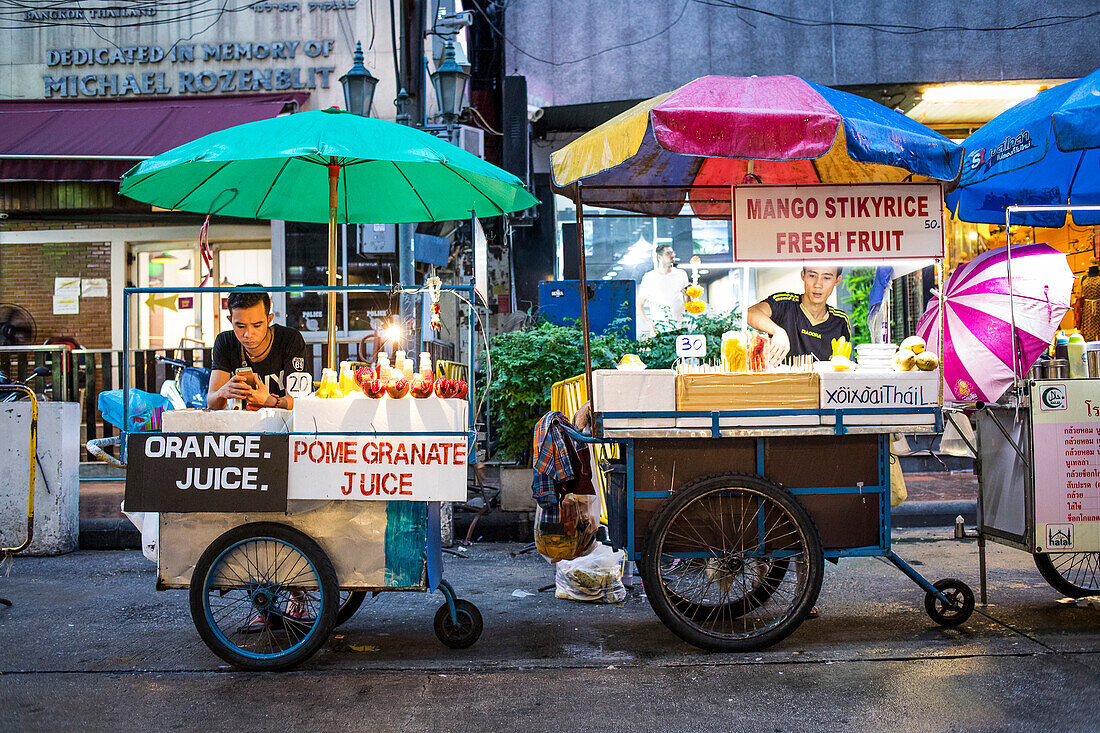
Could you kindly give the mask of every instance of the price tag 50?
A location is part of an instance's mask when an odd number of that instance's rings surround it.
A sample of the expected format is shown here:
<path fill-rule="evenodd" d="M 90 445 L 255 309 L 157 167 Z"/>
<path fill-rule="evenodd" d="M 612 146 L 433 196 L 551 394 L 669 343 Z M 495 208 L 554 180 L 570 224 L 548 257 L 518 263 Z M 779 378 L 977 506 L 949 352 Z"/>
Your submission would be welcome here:
<path fill-rule="evenodd" d="M 676 355 L 680 358 L 704 358 L 706 355 L 706 337 L 702 335 L 683 335 L 676 338 Z"/>

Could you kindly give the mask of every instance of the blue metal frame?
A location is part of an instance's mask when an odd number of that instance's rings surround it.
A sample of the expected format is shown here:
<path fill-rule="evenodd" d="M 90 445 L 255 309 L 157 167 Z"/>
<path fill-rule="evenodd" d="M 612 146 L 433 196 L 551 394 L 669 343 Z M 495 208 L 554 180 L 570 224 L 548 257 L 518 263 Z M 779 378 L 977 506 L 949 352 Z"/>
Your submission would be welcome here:
<path fill-rule="evenodd" d="M 849 415 L 872 415 L 879 414 L 902 415 L 934 415 L 934 425 L 937 432 L 942 431 L 942 409 L 937 406 L 924 407 L 872 408 L 785 409 L 767 410 L 678 411 L 626 412 L 600 412 L 597 417 L 598 426 L 602 429 L 604 420 L 614 419 L 675 418 L 709 418 L 710 422 L 711 438 L 720 438 L 722 429 L 737 429 L 738 426 L 721 426 L 721 418 L 812 416 L 835 418 L 835 426 L 823 425 L 819 427 L 833 427 L 835 435 L 846 435 L 850 426 L 844 425 L 844 416 Z M 795 427 L 814 427 L 812 426 L 791 426 Z"/>
<path fill-rule="evenodd" d="M 926 592 L 936 595 L 940 601 L 950 606 L 948 599 L 927 580 L 891 550 L 891 517 L 890 482 L 891 458 L 889 433 L 878 434 L 878 477 L 876 485 L 837 486 L 787 489 L 793 496 L 857 494 L 871 495 L 878 503 L 878 544 L 869 546 L 824 550 L 824 558 L 834 560 L 845 557 L 881 557 L 888 560 Z M 711 439 L 721 437 L 720 418 L 727 417 L 809 415 L 836 416 L 834 435 L 844 435 L 849 432 L 843 423 L 843 415 L 882 414 L 935 414 L 935 430 L 942 430 L 942 412 L 940 406 L 883 410 L 879 408 L 775 410 L 624 412 L 608 412 L 597 415 L 597 425 L 602 427 L 602 419 L 705 417 L 711 418 Z M 627 557 L 635 562 L 641 558 L 635 543 L 636 528 L 634 508 L 635 500 L 641 498 L 669 498 L 671 491 L 636 491 L 634 479 L 635 455 L 634 438 L 599 438 L 565 428 L 573 438 L 585 442 L 617 442 L 625 447 L 626 467 Z M 755 473 L 765 477 L 765 437 L 755 437 Z"/>

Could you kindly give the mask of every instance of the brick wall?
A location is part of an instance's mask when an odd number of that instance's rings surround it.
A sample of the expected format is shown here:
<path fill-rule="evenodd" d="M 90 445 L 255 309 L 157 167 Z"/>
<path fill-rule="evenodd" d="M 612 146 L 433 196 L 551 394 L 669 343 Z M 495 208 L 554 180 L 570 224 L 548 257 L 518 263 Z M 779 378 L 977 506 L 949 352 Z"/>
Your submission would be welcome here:
<path fill-rule="evenodd" d="M 111 297 L 81 297 L 79 315 L 53 315 L 54 277 L 106 278 L 110 289 L 110 243 L 104 243 L 5 244 L 0 247 L 0 302 L 15 304 L 27 309 L 36 320 L 38 344 L 53 336 L 72 336 L 85 348 L 111 348 Z"/>

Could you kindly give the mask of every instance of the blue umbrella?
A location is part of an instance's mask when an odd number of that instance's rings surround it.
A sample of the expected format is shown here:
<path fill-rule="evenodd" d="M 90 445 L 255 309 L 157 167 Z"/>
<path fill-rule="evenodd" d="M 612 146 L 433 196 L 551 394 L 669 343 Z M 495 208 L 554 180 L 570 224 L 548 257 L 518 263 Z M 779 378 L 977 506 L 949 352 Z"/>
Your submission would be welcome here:
<path fill-rule="evenodd" d="M 1012 205 L 1100 205 L 1100 69 L 1085 77 L 1050 88 L 1000 114 L 963 141 L 965 156 L 960 184 L 947 198 L 947 206 L 962 220 L 981 223 L 1005 223 L 1005 207 Z M 1059 228 L 1065 224 L 1065 211 L 1042 211 L 1014 213 L 1013 224 Z M 1075 223 L 1083 225 L 1100 224 L 1100 211 L 1077 211 L 1073 216 Z"/>

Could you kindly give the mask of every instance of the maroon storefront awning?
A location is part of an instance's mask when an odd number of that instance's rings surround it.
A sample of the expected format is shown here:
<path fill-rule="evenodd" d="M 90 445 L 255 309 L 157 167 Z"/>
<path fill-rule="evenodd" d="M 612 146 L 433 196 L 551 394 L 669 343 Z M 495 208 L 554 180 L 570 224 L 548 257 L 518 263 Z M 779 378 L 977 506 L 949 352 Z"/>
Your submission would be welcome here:
<path fill-rule="evenodd" d="M 0 103 L 0 181 L 116 181 L 137 162 L 207 134 L 239 124 L 273 117 L 297 108 L 309 97 L 307 92 L 294 93 L 161 98 L 136 100 L 70 101 L 9 100 Z"/>

